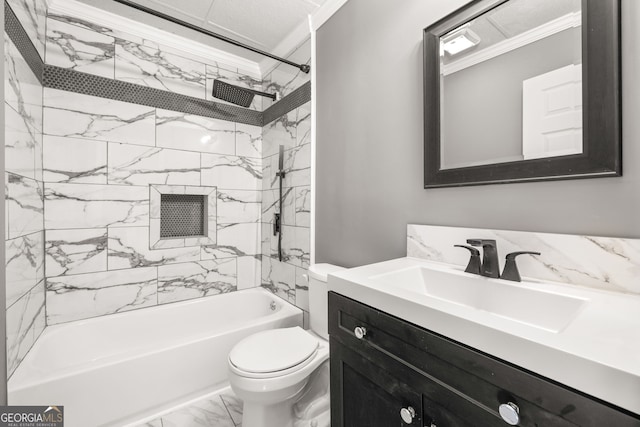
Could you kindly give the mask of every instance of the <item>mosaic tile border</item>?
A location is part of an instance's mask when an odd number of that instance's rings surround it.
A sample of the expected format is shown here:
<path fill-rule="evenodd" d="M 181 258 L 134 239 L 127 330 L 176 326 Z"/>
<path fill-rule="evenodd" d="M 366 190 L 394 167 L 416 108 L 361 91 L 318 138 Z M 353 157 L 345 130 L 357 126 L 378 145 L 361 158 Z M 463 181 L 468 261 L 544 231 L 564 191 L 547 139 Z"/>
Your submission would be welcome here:
<path fill-rule="evenodd" d="M 311 82 L 307 82 L 283 98 L 278 102 L 274 104 L 263 112 L 263 126 L 268 124 L 295 109 L 303 105 L 311 100 Z"/>
<path fill-rule="evenodd" d="M 89 74 L 77 71 L 44 64 L 32 42 L 11 8 L 5 0 L 5 30 L 38 78 L 45 87 L 89 95 L 190 114 L 262 127 L 285 114 L 310 101 L 311 95 L 310 81 L 306 83 L 263 112 L 215 102 L 130 83 Z"/>

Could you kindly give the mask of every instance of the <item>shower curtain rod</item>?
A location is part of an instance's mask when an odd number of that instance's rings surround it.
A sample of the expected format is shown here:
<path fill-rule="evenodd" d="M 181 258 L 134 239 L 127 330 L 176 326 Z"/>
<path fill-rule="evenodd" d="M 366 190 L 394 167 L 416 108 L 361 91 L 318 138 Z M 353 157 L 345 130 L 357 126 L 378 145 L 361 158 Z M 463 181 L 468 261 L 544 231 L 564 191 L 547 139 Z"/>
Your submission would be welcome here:
<path fill-rule="evenodd" d="M 221 35 L 187 22 L 135 3 L 129 0 L 113 0 L 113 1 L 152 15 L 171 22 L 220 40 L 251 51 L 289 65 L 299 68 L 303 73 L 310 73 L 310 65 L 306 64 L 298 64 L 288 60 L 237 41 L 225 36 Z"/>

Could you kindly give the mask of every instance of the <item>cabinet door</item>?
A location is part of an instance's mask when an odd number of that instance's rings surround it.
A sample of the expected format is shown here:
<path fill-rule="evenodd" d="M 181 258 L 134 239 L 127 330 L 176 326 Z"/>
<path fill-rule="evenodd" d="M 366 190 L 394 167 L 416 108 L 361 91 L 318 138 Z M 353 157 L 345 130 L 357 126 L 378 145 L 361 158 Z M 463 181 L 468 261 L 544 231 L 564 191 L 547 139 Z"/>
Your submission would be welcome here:
<path fill-rule="evenodd" d="M 406 385 L 395 379 L 393 373 L 387 371 L 333 338 L 330 339 L 331 352 L 331 411 L 332 427 L 384 427 L 421 426 L 422 419 L 421 396 Z M 403 421 L 401 412 L 404 408 L 404 415 L 409 422 Z M 413 414 L 413 420 L 409 414 Z"/>

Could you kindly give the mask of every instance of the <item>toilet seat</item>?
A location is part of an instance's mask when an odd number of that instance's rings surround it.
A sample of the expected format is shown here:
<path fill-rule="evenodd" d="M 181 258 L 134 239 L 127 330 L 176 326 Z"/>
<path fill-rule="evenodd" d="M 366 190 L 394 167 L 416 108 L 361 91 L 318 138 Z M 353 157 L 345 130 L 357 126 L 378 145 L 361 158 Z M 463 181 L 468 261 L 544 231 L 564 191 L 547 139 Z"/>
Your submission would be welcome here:
<path fill-rule="evenodd" d="M 300 327 L 294 327 L 262 331 L 244 339 L 234 346 L 229 355 L 229 366 L 239 375 L 251 378 L 271 378 L 286 375 L 302 368 L 311 362 L 318 351 L 319 343 L 317 338 Z"/>

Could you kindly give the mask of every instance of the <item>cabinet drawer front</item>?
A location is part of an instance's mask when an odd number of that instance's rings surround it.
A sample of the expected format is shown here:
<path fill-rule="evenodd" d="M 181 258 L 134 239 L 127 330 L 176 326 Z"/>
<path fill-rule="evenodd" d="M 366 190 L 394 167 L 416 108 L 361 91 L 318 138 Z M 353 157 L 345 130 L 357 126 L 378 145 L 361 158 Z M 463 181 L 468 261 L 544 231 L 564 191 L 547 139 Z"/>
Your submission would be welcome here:
<path fill-rule="evenodd" d="M 619 427 L 640 426 L 640 418 L 577 392 L 549 380 L 390 315 L 335 293 L 331 292 L 329 296 L 329 333 L 348 343 L 358 343 L 369 351 L 381 353 L 402 361 L 413 368 L 447 384 L 470 399 L 494 412 L 496 416 L 500 404 L 512 401 L 519 406 L 521 414 L 521 426 L 537 425 L 552 426 L 576 425 L 581 426 L 598 426 L 609 425 Z M 356 338 L 355 327 L 366 328 L 366 334 L 360 339 Z"/>
<path fill-rule="evenodd" d="M 422 426 L 421 403 L 420 395 L 384 369 L 332 338 L 330 342 L 331 350 L 331 418 L 333 427 L 416 426 Z M 410 408 L 415 416 L 411 422 L 405 423 L 402 419 L 401 410 Z"/>

